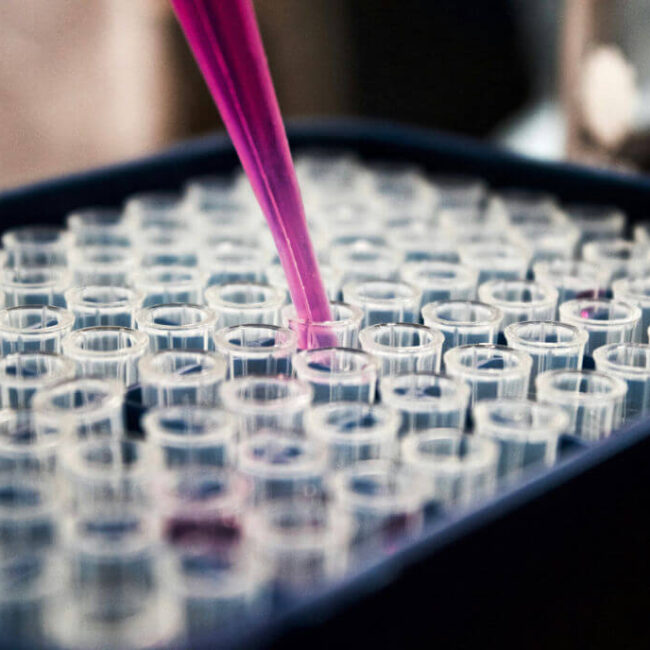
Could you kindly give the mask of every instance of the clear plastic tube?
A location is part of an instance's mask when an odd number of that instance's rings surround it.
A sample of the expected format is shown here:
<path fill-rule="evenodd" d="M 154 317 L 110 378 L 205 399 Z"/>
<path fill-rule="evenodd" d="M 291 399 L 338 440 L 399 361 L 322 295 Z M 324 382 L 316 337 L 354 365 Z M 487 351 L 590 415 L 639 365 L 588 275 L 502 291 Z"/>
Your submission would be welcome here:
<path fill-rule="evenodd" d="M 451 376 L 466 382 L 470 388 L 470 406 L 485 399 L 506 398 L 522 399 L 527 397 L 532 363 L 531 356 L 520 350 L 515 350 L 502 345 L 479 344 L 475 345 L 466 345 L 448 350 L 444 356 L 446 370 Z"/>
<path fill-rule="evenodd" d="M 391 323 L 372 325 L 361 330 L 359 337 L 360 347 L 374 357 L 379 362 L 379 375 L 383 376 L 407 374 L 419 372 L 438 372 L 440 367 L 444 337 L 442 333 L 424 326 L 410 323 Z"/>
<path fill-rule="evenodd" d="M 282 376 L 272 377 L 256 377 L 252 376 L 234 379 L 224 383 L 221 388 L 221 398 L 223 405 L 235 418 L 240 438 L 245 438 L 264 430 L 273 431 L 302 431 L 304 415 L 313 398 L 313 390 L 308 383 L 297 379 Z"/>
<path fill-rule="evenodd" d="M 135 328 L 135 312 L 142 305 L 143 295 L 138 291 L 124 287 L 96 287 L 78 287 L 70 289 L 65 292 L 65 298 L 69 310 L 74 316 L 74 329 L 101 326 L 110 326 Z"/>
<path fill-rule="evenodd" d="M 122 406 L 125 388 L 117 381 L 88 378 L 70 379 L 40 391 L 33 397 L 32 406 L 37 429 L 57 428 L 59 421 L 69 422 L 74 436 L 79 438 L 116 437 L 124 432 Z"/>
<path fill-rule="evenodd" d="M 630 278 L 622 278 L 615 281 L 612 285 L 614 299 L 638 306 L 641 311 L 641 317 L 638 335 L 642 340 L 646 340 L 648 329 L 650 326 L 650 278 L 644 276 Z"/>
<path fill-rule="evenodd" d="M 558 305 L 570 300 L 585 298 L 595 299 L 601 296 L 608 284 L 608 275 L 607 271 L 590 262 L 563 260 L 537 262 L 533 266 L 533 274 L 536 281 L 548 285 L 554 286 L 558 292 Z"/>
<path fill-rule="evenodd" d="M 508 346 L 514 349 L 523 351 L 530 355 L 532 362 L 530 391 L 534 396 L 535 386 L 535 380 L 537 375 L 548 370 L 561 369 L 582 369 L 584 349 L 588 339 L 588 334 L 583 330 L 570 324 L 554 321 L 514 322 L 505 329 L 505 336 Z"/>
<path fill-rule="evenodd" d="M 623 238 L 626 221 L 625 214 L 616 207 L 596 204 L 571 204 L 563 206 L 565 211 L 570 219 L 571 223 L 579 229 L 581 234 L 580 245 L 597 240 L 607 240 Z"/>
<path fill-rule="evenodd" d="M 619 278 L 632 275 L 639 271 L 644 272 L 648 267 L 648 250 L 646 245 L 621 239 L 592 241 L 583 246 L 582 255 L 584 260 L 595 264 L 608 272 L 610 282 Z"/>
<path fill-rule="evenodd" d="M 271 500 L 315 497 L 323 493 L 323 485 L 327 460 L 325 447 L 315 440 L 293 434 L 286 434 L 276 431 L 258 433 L 240 444 L 238 450 L 238 472 L 246 478 L 251 488 L 251 497 L 254 504 L 259 504 Z"/>
<path fill-rule="evenodd" d="M 125 247 L 130 244 L 129 230 L 121 210 L 108 207 L 90 207 L 78 210 L 69 214 L 66 218 L 66 224 L 69 231 L 74 234 L 75 246 L 96 246 L 113 245 L 120 241 Z"/>
<path fill-rule="evenodd" d="M 498 471 L 498 476 L 508 480 L 517 479 L 524 470 L 551 466 L 555 463 L 559 436 L 569 429 L 569 417 L 561 407 L 524 400 L 508 400 L 480 401 L 474 409 L 475 434 L 496 440 L 500 448 Z"/>
<path fill-rule="evenodd" d="M 448 234 L 435 226 L 435 230 L 427 229 L 425 237 L 420 230 L 402 230 L 391 234 L 390 241 L 391 245 L 400 252 L 406 264 L 446 263 L 455 264 L 459 263 L 458 242 L 450 238 Z M 403 263 L 400 270 L 404 269 Z"/>
<path fill-rule="evenodd" d="M 71 284 L 71 273 L 63 267 L 15 267 L 2 269 L 2 290 L 4 297 L 4 306 L 9 307 L 24 305 L 53 305 L 59 307 L 66 307 L 64 294 Z"/>
<path fill-rule="evenodd" d="M 480 286 L 478 291 L 479 299 L 483 302 L 497 307 L 503 315 L 500 325 L 500 331 L 504 331 L 508 325 L 515 322 L 524 321 L 553 320 L 555 314 L 558 292 L 554 287 L 536 282 L 522 280 L 510 281 L 497 280 L 484 283 Z"/>
<path fill-rule="evenodd" d="M 202 252 L 200 262 L 200 268 L 207 274 L 207 286 L 228 284 L 237 282 L 252 283 L 261 283 L 266 281 L 265 271 L 272 261 L 272 254 L 264 248 L 226 243 Z"/>
<path fill-rule="evenodd" d="M 143 307 L 136 311 L 135 317 L 138 329 L 145 333 L 149 339 L 149 348 L 154 352 L 161 350 L 176 349 L 208 350 L 213 348 L 212 336 L 216 328 L 217 316 L 213 310 L 204 306 L 181 303 L 176 304 L 158 305 Z"/>
<path fill-rule="evenodd" d="M 128 286 L 132 275 L 137 265 L 137 260 L 133 251 L 129 248 L 97 246 L 92 247 L 76 248 L 70 256 L 70 266 L 73 273 L 74 285 L 79 286 Z"/>
<path fill-rule="evenodd" d="M 141 252 L 139 259 L 139 267 L 146 268 L 165 266 L 195 268 L 199 266 L 200 258 L 197 241 L 190 233 L 190 225 L 182 222 L 161 230 L 157 229 L 146 231 L 142 234 L 138 243 L 138 247 Z"/>
<path fill-rule="evenodd" d="M 422 307 L 422 315 L 424 324 L 428 327 L 442 333 L 444 337 L 443 352 L 460 345 L 479 343 L 494 343 L 497 339 L 503 315 L 498 307 L 475 301 L 457 301 L 433 302 Z"/>
<path fill-rule="evenodd" d="M 327 464 L 330 469 L 335 471 L 366 460 L 392 459 L 396 454 L 397 433 L 402 421 L 399 412 L 381 404 L 368 404 L 344 402 L 333 402 L 312 407 L 307 412 L 305 418 L 305 428 L 308 437 L 319 441 L 325 446 L 327 454 Z"/>
<path fill-rule="evenodd" d="M 478 276 L 478 272 L 474 269 L 458 264 L 447 262 L 413 262 L 404 264 L 401 270 L 401 276 L 404 281 L 418 287 L 422 292 L 422 304 L 425 305 L 431 302 L 457 300 L 470 300 L 475 298 Z"/>
<path fill-rule="evenodd" d="M 165 228 L 172 224 L 186 224 L 186 219 L 182 212 L 181 197 L 176 193 L 157 191 L 132 195 L 126 203 L 124 213 L 126 221 L 130 227 L 140 230 L 160 228 Z"/>
<path fill-rule="evenodd" d="M 95 377 L 101 379 L 111 379 L 116 380 L 127 386 L 135 384 L 138 378 L 137 371 L 137 363 L 149 349 L 149 340 L 147 335 L 143 332 L 125 328 L 115 327 L 94 327 L 74 331 L 63 341 L 63 350 L 65 355 L 75 363 L 78 375 L 82 377 Z"/>
<path fill-rule="evenodd" d="M 402 442 L 401 455 L 403 464 L 419 474 L 429 482 L 428 494 L 430 501 L 442 508 L 463 508 L 490 497 L 496 488 L 497 465 L 499 456 L 499 447 L 495 442 L 484 437 L 464 435 L 455 430 L 441 429 L 429 432 L 424 431 L 415 436 L 409 436 Z"/>
<path fill-rule="evenodd" d="M 364 314 L 360 308 L 340 302 L 330 302 L 330 309 L 333 320 L 324 322 L 309 322 L 297 317 L 295 307 L 291 305 L 284 306 L 281 313 L 283 325 L 296 332 L 298 339 L 298 349 L 308 349 L 332 346 L 353 348 L 358 345 L 358 336 Z"/>
<path fill-rule="evenodd" d="M 259 566 L 266 566 L 273 584 L 280 593 L 295 595 L 313 590 L 341 576 L 348 567 L 348 551 L 352 533 L 352 527 L 349 519 L 336 512 L 320 501 L 309 500 L 296 502 L 289 500 L 269 503 L 253 511 L 246 520 L 246 536 Z"/>
<path fill-rule="evenodd" d="M 235 423 L 232 415 L 223 410 L 211 408 L 177 406 L 173 407 L 151 409 L 143 418 L 142 425 L 148 441 L 161 451 L 164 469 L 171 471 L 191 472 L 197 469 L 208 469 L 228 467 L 235 463 L 236 432 Z"/>
<path fill-rule="evenodd" d="M 333 480 L 334 499 L 339 507 L 350 516 L 356 527 L 354 543 L 360 546 L 361 553 L 388 552 L 394 551 L 399 544 L 416 535 L 422 530 L 424 519 L 423 505 L 428 494 L 428 485 L 422 475 L 408 467 L 396 467 L 391 461 L 373 460 L 360 462 L 340 472 Z"/>
<path fill-rule="evenodd" d="M 489 242 L 462 245 L 459 249 L 460 263 L 478 271 L 478 285 L 489 280 L 520 280 L 526 277 L 531 257 L 530 251 L 518 245 Z"/>
<path fill-rule="evenodd" d="M 208 287 L 205 292 L 205 299 L 207 303 L 214 311 L 217 317 L 217 329 L 242 324 L 257 324 L 280 325 L 280 311 L 285 301 L 285 293 L 279 288 L 264 284 L 241 282 Z"/>
<path fill-rule="evenodd" d="M 413 323 L 418 322 L 422 293 L 418 288 L 403 282 L 393 281 L 367 281 L 367 282 L 347 284 L 343 287 L 343 299 L 345 303 L 357 306 L 363 311 L 364 315 L 362 322 L 363 327 L 380 323 Z"/>
<path fill-rule="evenodd" d="M 294 355 L 293 360 L 294 372 L 299 379 L 310 383 L 314 390 L 314 403 L 338 401 L 366 402 L 371 403 L 375 400 L 376 387 L 379 365 L 375 358 L 362 350 L 347 348 L 321 348 L 310 350 L 304 350 Z"/>
<path fill-rule="evenodd" d="M 343 272 L 342 285 L 373 280 L 396 280 L 399 275 L 399 269 L 403 256 L 400 251 L 385 247 L 377 246 L 365 241 L 359 241 L 345 246 L 340 246 L 331 251 L 330 264 Z"/>
<path fill-rule="evenodd" d="M 238 325 L 218 330 L 214 336 L 216 350 L 226 358 L 228 366 L 228 374 L 229 378 L 252 375 L 275 375 L 279 374 L 290 375 L 292 370 L 291 357 L 297 349 L 297 335 L 292 330 L 271 325 L 250 325 Z"/>
<path fill-rule="evenodd" d="M 0 400 L 2 408 L 21 409 L 26 409 L 30 408 L 33 395 L 38 391 L 49 387 L 61 381 L 71 379 L 75 376 L 75 366 L 73 361 L 62 356 L 43 352 L 34 352 L 19 354 L 10 354 L 0 360 Z"/>
<path fill-rule="evenodd" d="M 562 222 L 555 224 L 533 224 L 519 226 L 511 237 L 514 242 L 529 248 L 532 252 L 531 265 L 541 261 L 564 260 L 573 260 L 580 238 L 580 231 L 570 224 Z"/>
<path fill-rule="evenodd" d="M 470 393 L 469 387 L 462 382 L 447 376 L 431 373 L 427 374 L 414 374 L 382 378 L 380 385 L 380 390 L 383 403 L 401 414 L 400 436 L 430 429 L 439 428 L 463 430 L 465 426 L 466 414 L 469 403 Z"/>
<path fill-rule="evenodd" d="M 503 206 L 509 223 L 513 225 L 534 224 L 554 224 L 567 219 L 559 209 L 553 196 L 541 191 L 527 190 L 513 188 L 502 190 L 499 194 L 498 200 Z"/>
<path fill-rule="evenodd" d="M 617 377 L 625 381 L 627 385 L 627 390 L 623 418 L 627 419 L 644 415 L 650 410 L 650 345 L 634 343 L 614 343 L 600 347 L 594 351 L 594 361 L 598 371 Z"/>
<path fill-rule="evenodd" d="M 617 377 L 597 371 L 581 370 L 554 370 L 537 375 L 536 384 L 538 400 L 560 406 L 569 414 L 570 422 L 567 432 L 589 441 L 595 441 L 607 436 L 620 425 L 627 388 L 626 382 Z"/>
<path fill-rule="evenodd" d="M 337 270 L 326 264 L 319 264 L 319 270 L 328 296 L 331 301 L 337 301 L 340 295 L 342 274 Z M 269 284 L 282 289 L 286 293 L 286 298 L 285 302 L 289 303 L 291 299 L 289 293 L 285 274 L 283 269 L 279 263 L 270 265 L 266 269 L 266 276 Z"/>
<path fill-rule="evenodd" d="M 2 244 L 7 256 L 5 264 L 9 267 L 25 267 L 66 266 L 68 262 L 68 256 L 73 244 L 73 235 L 60 228 L 49 226 L 23 226 L 7 230 L 2 236 Z"/>
<path fill-rule="evenodd" d="M 58 307 L 45 305 L 35 306 L 24 305 L 0 310 L 0 341 L 2 345 L 2 354 L 33 352 L 37 351 L 59 353 L 61 349 L 61 343 L 64 337 L 68 335 L 72 329 L 74 317 L 69 311 Z"/>
<path fill-rule="evenodd" d="M 484 180 L 472 176 L 458 175 L 437 174 L 431 179 L 438 193 L 441 208 L 468 208 L 478 206 L 487 198 L 488 189 Z"/>
<path fill-rule="evenodd" d="M 616 342 L 634 341 L 641 315 L 641 310 L 637 307 L 621 301 L 601 299 L 597 300 L 582 299 L 569 301 L 561 305 L 559 309 L 560 320 L 581 328 L 588 333 L 588 339 L 585 350 L 585 355 L 591 355 L 595 349 L 603 345 Z"/>
<path fill-rule="evenodd" d="M 179 349 L 162 351 L 144 356 L 138 363 L 138 371 L 142 388 L 142 400 L 145 407 L 168 406 L 195 406 L 213 407 L 219 405 L 219 386 L 225 378 L 227 368 L 225 361 L 214 353 Z"/>
<path fill-rule="evenodd" d="M 203 290 L 205 279 L 200 271 L 195 268 L 179 266 L 155 266 L 142 269 L 134 274 L 132 278 L 132 284 L 143 296 L 143 306 L 147 306 L 175 303 L 201 304 L 203 300 Z"/>

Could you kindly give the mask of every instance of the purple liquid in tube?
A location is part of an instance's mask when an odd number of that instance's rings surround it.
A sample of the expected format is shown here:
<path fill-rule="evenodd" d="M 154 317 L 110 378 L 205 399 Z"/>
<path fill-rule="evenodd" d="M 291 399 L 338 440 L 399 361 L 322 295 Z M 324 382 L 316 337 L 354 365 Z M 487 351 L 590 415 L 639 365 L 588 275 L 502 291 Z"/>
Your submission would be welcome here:
<path fill-rule="evenodd" d="M 286 135 L 251 0 L 171 0 L 176 14 L 220 113 L 259 203 L 270 227 L 288 283 L 290 293 L 298 316 L 308 323 L 330 321 L 329 304 L 306 225 L 305 215 Z M 306 332 L 298 332 L 299 347 L 307 347 L 309 342 L 327 346 L 331 341 L 316 341 Z"/>

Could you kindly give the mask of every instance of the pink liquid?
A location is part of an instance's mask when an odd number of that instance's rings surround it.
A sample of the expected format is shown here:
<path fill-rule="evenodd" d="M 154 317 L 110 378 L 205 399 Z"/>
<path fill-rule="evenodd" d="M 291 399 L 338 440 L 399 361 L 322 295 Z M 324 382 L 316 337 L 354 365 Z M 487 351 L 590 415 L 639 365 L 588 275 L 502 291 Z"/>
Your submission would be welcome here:
<path fill-rule="evenodd" d="M 267 63 L 251 0 L 170 0 L 217 106 L 271 230 L 287 280 L 292 299 L 299 317 L 310 323 L 330 320 L 330 309 L 305 221 L 304 211 L 285 131 Z"/>

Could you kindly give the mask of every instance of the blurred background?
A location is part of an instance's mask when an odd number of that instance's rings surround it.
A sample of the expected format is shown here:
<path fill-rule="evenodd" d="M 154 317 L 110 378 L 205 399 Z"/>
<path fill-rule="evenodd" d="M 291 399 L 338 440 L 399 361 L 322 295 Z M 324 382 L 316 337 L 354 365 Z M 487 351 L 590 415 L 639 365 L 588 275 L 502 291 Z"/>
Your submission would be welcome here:
<path fill-rule="evenodd" d="M 650 111 L 643 95 L 650 94 L 650 2 L 644 0 L 254 0 L 280 102 L 286 117 L 359 116 L 394 120 L 486 138 L 529 155 L 555 159 L 563 158 L 635 172 L 648 168 Z M 220 128 L 219 118 L 175 22 L 167 0 L 1 0 L 0 5 L 0 188 L 150 153 L 180 139 Z"/>

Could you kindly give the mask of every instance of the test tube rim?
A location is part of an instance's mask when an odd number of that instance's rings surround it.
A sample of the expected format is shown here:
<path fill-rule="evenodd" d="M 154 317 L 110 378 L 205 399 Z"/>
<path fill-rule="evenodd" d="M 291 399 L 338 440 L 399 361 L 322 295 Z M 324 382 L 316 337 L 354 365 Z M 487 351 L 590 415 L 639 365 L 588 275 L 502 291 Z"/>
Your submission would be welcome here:
<path fill-rule="evenodd" d="M 51 305 L 18 305 L 0 310 L 0 332 L 25 337 L 39 338 L 45 334 L 52 334 L 72 327 L 74 322 L 74 317 L 73 313 L 64 308 Z M 15 327 L 5 323 L 2 317 L 19 311 L 25 312 L 32 311 L 50 312 L 54 314 L 57 320 L 57 324 L 33 330 L 26 328 Z"/>
<path fill-rule="evenodd" d="M 360 379 L 366 381 L 379 377 L 379 363 L 373 355 L 359 348 L 343 347 L 328 347 L 300 350 L 293 355 L 292 362 L 295 373 L 305 378 L 309 381 L 316 381 L 324 377 L 328 377 L 345 384 L 355 383 Z M 325 353 L 336 354 L 343 353 L 355 358 L 365 358 L 367 364 L 362 367 L 354 370 L 330 371 L 325 372 L 311 367 L 305 360 L 308 356 Z"/>
<path fill-rule="evenodd" d="M 532 321 L 520 321 L 509 324 L 504 330 L 504 334 L 508 343 L 508 347 L 512 347 L 512 342 L 523 347 L 532 349 L 537 348 L 544 350 L 557 350 L 570 349 L 586 345 L 589 337 L 587 332 L 583 329 L 571 323 L 562 321 L 546 320 L 536 320 Z M 576 338 L 572 341 L 560 342 L 532 341 L 523 338 L 516 332 L 521 328 L 533 325 L 547 325 L 559 328 L 570 330 Z"/>
<path fill-rule="evenodd" d="M 601 268 L 593 262 L 582 260 L 576 260 L 557 259 L 553 260 L 541 260 L 533 264 L 532 269 L 535 280 L 554 286 L 557 290 L 557 283 L 560 282 L 560 286 L 565 286 L 567 280 L 571 280 L 570 284 L 582 286 L 584 282 L 590 282 L 592 281 L 598 285 L 598 289 L 604 288 L 608 285 L 609 275 L 607 270 Z M 585 271 L 588 270 L 593 273 L 585 277 L 584 273 L 580 272 L 578 274 L 567 272 L 566 271 L 560 274 L 553 272 L 552 266 L 566 265 L 566 268 Z"/>
<path fill-rule="evenodd" d="M 515 280 L 496 279 L 484 282 L 478 288 L 479 301 L 499 307 L 503 311 L 504 308 L 537 309 L 544 307 L 550 308 L 555 307 L 559 295 L 557 289 L 550 284 L 532 280 L 519 279 Z M 502 287 L 505 285 L 518 285 L 530 287 L 535 286 L 542 289 L 545 293 L 544 297 L 529 301 L 509 300 L 494 297 L 494 292 L 498 286 Z"/>
<path fill-rule="evenodd" d="M 375 279 L 358 282 L 349 282 L 344 285 L 342 289 L 345 304 L 351 304 L 350 299 L 360 302 L 389 307 L 393 307 L 400 304 L 404 304 L 408 305 L 414 301 L 419 305 L 422 295 L 422 289 L 414 285 L 402 280 L 390 280 Z M 360 288 L 369 285 L 397 285 L 408 288 L 412 294 L 408 296 L 401 296 L 393 298 L 371 297 L 364 297 L 360 295 Z"/>
<path fill-rule="evenodd" d="M 605 398 L 608 402 L 622 401 L 627 393 L 627 385 L 625 381 L 613 375 L 597 370 L 557 369 L 539 373 L 535 379 L 535 383 L 538 399 L 544 394 L 543 401 L 549 401 L 553 403 L 563 404 L 600 405 Z M 608 393 L 599 392 L 595 393 L 578 392 L 559 389 L 552 385 L 552 381 L 557 377 L 564 374 L 577 375 L 584 377 L 594 376 L 612 383 L 612 390 Z"/>
<path fill-rule="evenodd" d="M 140 267 L 131 275 L 131 281 L 134 289 L 144 294 L 143 286 L 149 290 L 162 291 L 166 290 L 170 287 L 190 287 L 199 283 L 202 290 L 207 278 L 207 273 L 197 267 L 190 267 L 177 264 L 171 265 L 155 265 L 147 267 Z M 159 280 L 150 280 L 151 276 L 163 273 L 175 273 L 191 276 L 184 280 L 165 281 Z"/>
<path fill-rule="evenodd" d="M 31 289 L 36 290 L 54 287 L 59 284 L 69 287 L 72 280 L 72 273 L 67 267 L 57 266 L 29 266 L 23 267 L 20 266 L 16 267 L 4 267 L 2 270 L 2 286 L 13 289 Z M 6 280 L 7 273 L 15 273 L 19 271 L 30 273 L 41 272 L 56 275 L 54 278 L 46 281 L 25 283 L 24 281 Z"/>
<path fill-rule="evenodd" d="M 650 357 L 650 344 L 646 344 L 637 342 L 617 342 L 604 345 L 594 350 L 592 354 L 595 362 L 597 370 L 618 375 L 623 373 L 642 376 L 646 375 L 650 376 L 650 367 L 646 367 L 623 365 L 610 360 L 605 356 L 617 348 L 628 348 L 645 350 Z"/>
<path fill-rule="evenodd" d="M 28 225 L 16 226 L 5 231 L 2 235 L 1 241 L 4 249 L 9 251 L 21 248 L 64 248 L 67 250 L 73 249 L 73 234 L 62 227 L 49 224 L 36 224 Z M 57 237 L 56 240 L 47 242 L 20 241 L 16 238 L 17 234 L 28 232 L 41 232 L 56 233 Z"/>
<path fill-rule="evenodd" d="M 645 304 L 650 303 L 650 277 L 646 276 L 628 276 L 615 280 L 612 284 L 612 289 L 615 300 L 628 301 L 634 303 Z M 637 293 L 632 290 L 631 285 L 639 282 L 643 282 L 647 284 L 648 288 L 648 293 Z"/>
<path fill-rule="evenodd" d="M 397 322 L 395 323 L 379 323 L 365 327 L 359 333 L 359 343 L 362 349 L 378 355 L 387 354 L 395 356 L 403 355 L 408 356 L 437 352 L 444 342 L 444 336 L 440 331 L 424 325 L 416 323 L 412 323 Z M 369 338 L 381 329 L 390 328 L 394 329 L 395 326 L 425 333 L 429 340 L 425 343 L 414 346 L 392 346 L 379 343 L 373 338 Z"/>
<path fill-rule="evenodd" d="M 249 357 L 265 358 L 271 356 L 284 352 L 296 352 L 298 339 L 296 332 L 287 327 L 280 326 L 263 323 L 255 324 L 248 324 L 244 323 L 221 328 L 216 331 L 213 336 L 217 349 L 221 352 L 226 351 L 230 353 L 239 354 L 245 353 Z M 280 343 L 275 342 L 273 346 L 261 348 L 253 346 L 237 345 L 230 342 L 226 337 L 227 333 L 249 327 L 271 331 L 276 334 L 281 333 L 286 336 L 286 340 Z"/>
<path fill-rule="evenodd" d="M 343 308 L 351 312 L 349 316 L 343 319 L 323 321 L 312 321 L 298 317 L 297 314 L 291 315 L 291 309 L 295 314 L 295 306 L 292 304 L 285 305 L 282 309 L 282 314 L 283 322 L 289 323 L 293 322 L 302 327 L 340 328 L 349 326 L 351 324 L 360 326 L 363 316 L 363 312 L 358 306 L 349 304 L 342 301 L 329 301 L 330 307 Z"/>
<path fill-rule="evenodd" d="M 504 345 L 488 343 L 479 343 L 477 344 L 468 344 L 451 348 L 445 352 L 444 357 L 445 366 L 452 376 L 450 365 L 454 367 L 454 371 L 463 376 L 499 377 L 514 376 L 520 375 L 525 371 L 529 376 L 532 365 L 532 359 L 529 354 L 521 350 L 514 349 Z M 518 362 L 516 366 L 508 369 L 478 368 L 462 365 L 459 361 L 458 357 L 464 352 L 468 350 L 477 348 L 483 350 L 492 349 L 510 355 L 517 358 Z"/>
<path fill-rule="evenodd" d="M 400 404 L 408 403 L 410 408 L 419 412 L 430 412 L 430 403 L 440 404 L 440 411 L 453 411 L 469 403 L 470 395 L 470 387 L 463 381 L 450 375 L 434 372 L 418 372 L 382 377 L 379 382 L 379 388 L 382 396 L 382 400 L 388 407 L 400 411 Z M 443 395 L 432 397 L 413 396 L 407 393 L 400 395 L 396 400 L 392 399 L 394 384 L 407 381 L 407 377 L 411 381 L 420 377 L 429 379 L 434 378 L 437 384 L 441 381 L 455 387 L 455 392 L 451 395 Z M 413 405 L 417 406 L 417 409 L 413 409 Z"/>
<path fill-rule="evenodd" d="M 34 505 L 21 504 L 19 512 L 11 512 L 12 506 L 9 506 L 4 503 L 0 503 L 0 520 L 16 522 L 50 516 L 54 522 L 61 516 L 62 507 L 57 501 L 55 495 L 48 484 L 38 480 L 34 477 L 18 476 L 12 475 L 9 481 L 9 477 L 0 479 L 0 486 L 10 483 L 12 487 L 16 485 L 24 486 L 28 486 L 39 493 L 39 502 Z M 0 588 L 0 592 L 5 591 Z"/>
<path fill-rule="evenodd" d="M 138 360 L 138 372 L 141 383 L 147 383 L 146 379 L 156 379 L 171 382 L 178 386 L 193 386 L 208 378 L 224 379 L 227 371 L 226 362 L 221 355 L 208 351 L 196 349 L 166 349 L 147 353 Z M 198 356 L 204 359 L 210 359 L 211 368 L 203 368 L 198 372 L 183 375 L 172 372 L 161 371 L 155 364 L 164 356 L 177 356 L 186 357 L 189 355 Z"/>
<path fill-rule="evenodd" d="M 431 260 L 416 262 L 406 262 L 400 271 L 404 281 L 416 286 L 422 287 L 439 286 L 441 285 L 458 287 L 459 281 L 462 281 L 462 288 L 474 288 L 478 280 L 478 270 L 458 262 L 451 262 Z M 434 267 L 442 270 L 446 269 L 458 272 L 452 277 L 437 277 L 425 283 L 421 279 L 416 282 L 415 278 L 419 278 L 418 272 Z"/>
<path fill-rule="evenodd" d="M 135 313 L 135 320 L 139 330 L 147 329 L 156 331 L 173 332 L 189 330 L 202 330 L 206 328 L 213 328 L 216 326 L 217 316 L 213 309 L 206 305 L 200 305 L 192 303 L 187 303 L 176 302 L 148 306 L 138 308 Z M 201 321 L 190 323 L 169 325 L 157 323 L 153 321 L 155 312 L 162 309 L 182 309 L 189 309 L 201 313 L 204 317 Z"/>
<path fill-rule="evenodd" d="M 252 375 L 241 377 L 233 378 L 220 384 L 219 391 L 222 402 L 229 411 L 238 414 L 242 412 L 237 407 L 245 407 L 247 412 L 259 413 L 264 414 L 270 411 L 281 411 L 287 408 L 285 401 L 289 399 L 297 401 L 295 408 L 305 409 L 311 404 L 313 397 L 313 387 L 307 382 L 297 378 L 285 375 L 265 376 Z M 242 399 L 239 395 L 240 385 L 254 382 L 267 382 L 296 387 L 296 392 L 291 395 L 269 401 L 257 399 Z"/>
<path fill-rule="evenodd" d="M 63 353 L 69 356 L 73 355 L 75 359 L 81 357 L 98 359 L 99 360 L 109 360 L 113 358 L 119 359 L 125 356 L 134 358 L 139 357 L 146 353 L 149 347 L 149 338 L 147 334 L 140 330 L 118 326 L 102 326 L 89 327 L 78 329 L 73 331 L 64 338 L 62 342 Z M 87 335 L 96 333 L 121 334 L 128 335 L 134 344 L 118 350 L 90 350 L 83 348 L 78 345 L 77 340 Z"/>
<path fill-rule="evenodd" d="M 235 282 L 230 282 L 210 286 L 205 289 L 205 300 L 209 307 L 223 311 L 252 311 L 262 309 L 279 309 L 284 305 L 286 298 L 286 291 L 274 285 L 260 282 L 254 282 L 239 281 Z M 237 303 L 220 298 L 220 292 L 234 287 L 252 287 L 261 291 L 269 292 L 270 296 L 263 300 L 247 303 Z"/>
<path fill-rule="evenodd" d="M 88 285 L 84 286 L 77 286 L 67 289 L 64 294 L 69 310 L 73 307 L 82 307 L 89 310 L 95 309 L 107 309 L 122 310 L 132 305 L 139 307 L 144 299 L 144 294 L 140 291 L 132 287 L 119 286 Z M 95 290 L 122 292 L 126 292 L 127 298 L 123 300 L 115 300 L 108 302 L 95 302 L 87 303 L 83 292 Z"/>
<path fill-rule="evenodd" d="M 628 325 L 632 325 L 640 320 L 641 316 L 641 311 L 638 306 L 621 300 L 600 298 L 581 298 L 564 302 L 559 307 L 559 315 L 561 321 L 579 325 L 587 325 L 594 329 L 608 329 Z M 587 305 L 597 306 L 601 305 L 621 306 L 629 311 L 630 315 L 623 317 L 611 319 L 606 321 L 582 317 L 580 313 Z M 573 308 L 577 314 L 568 311 Z"/>
<path fill-rule="evenodd" d="M 0 374 L 3 378 L 1 383 L 7 383 L 7 377 L 4 372 L 6 365 L 18 357 L 33 357 L 45 359 L 52 359 L 54 363 L 60 363 L 62 370 L 61 376 L 54 381 L 55 384 L 75 377 L 75 365 L 73 360 L 61 354 L 48 351 L 27 351 L 29 352 L 11 353 L 0 358 Z M 10 381 L 13 386 L 20 386 L 21 388 L 38 387 L 43 379 L 43 375 L 25 378 L 18 375 L 10 376 Z"/>
<path fill-rule="evenodd" d="M 490 304 L 477 300 L 461 300 L 450 300 L 436 301 L 425 304 L 421 310 L 423 319 L 433 322 L 437 322 L 445 326 L 454 326 L 467 328 L 474 327 L 498 326 L 503 318 L 503 312 L 498 306 Z M 457 320 L 451 320 L 443 318 L 437 315 L 437 310 L 442 307 L 450 305 L 455 306 L 471 306 L 482 309 L 486 309 L 490 316 L 486 319 L 477 321 Z"/>

